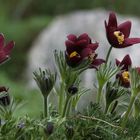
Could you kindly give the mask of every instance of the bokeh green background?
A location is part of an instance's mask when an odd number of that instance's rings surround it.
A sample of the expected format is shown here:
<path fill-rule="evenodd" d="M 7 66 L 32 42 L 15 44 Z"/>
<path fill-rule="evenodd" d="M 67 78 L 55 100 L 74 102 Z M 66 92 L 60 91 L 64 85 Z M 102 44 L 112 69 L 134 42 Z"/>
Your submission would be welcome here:
<path fill-rule="evenodd" d="M 22 111 L 21 109 L 19 114 L 23 112 L 28 112 L 30 115 L 39 114 L 42 108 L 40 95 L 37 92 L 39 91 L 30 91 L 25 88 L 25 73 L 24 73 L 27 63 L 27 55 L 33 41 L 42 30 L 50 24 L 52 19 L 56 17 L 57 15 L 61 15 L 79 10 L 89 10 L 99 8 L 116 11 L 121 14 L 125 14 L 129 15 L 140 16 L 139 0 L 82 0 L 27 0 L 0 0 L 0 32 L 4 33 L 5 37 L 6 37 L 6 41 L 13 40 L 17 43 L 12 53 L 11 60 L 1 66 L 0 71 L 0 85 L 5 85 L 10 87 L 10 91 L 17 99 L 27 101 L 27 103 Z"/>

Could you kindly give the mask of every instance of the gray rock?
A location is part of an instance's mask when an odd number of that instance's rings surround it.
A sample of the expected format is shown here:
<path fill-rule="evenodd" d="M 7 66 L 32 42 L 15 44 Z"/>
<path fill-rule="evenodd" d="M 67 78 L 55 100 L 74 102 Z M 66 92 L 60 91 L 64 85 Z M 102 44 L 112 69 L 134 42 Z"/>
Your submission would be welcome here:
<path fill-rule="evenodd" d="M 107 42 L 104 25 L 104 20 L 108 20 L 109 11 L 108 13 L 108 11 L 97 9 L 99 10 L 89 11 L 80 11 L 76 12 L 66 15 L 60 16 L 55 18 L 52 22 L 47 28 L 43 30 L 34 42 L 29 53 L 28 61 L 27 74 L 28 79 L 30 87 L 34 86 L 34 82 L 32 76 L 32 72 L 40 67 L 45 68 L 51 67 L 52 68 L 54 67 L 53 58 L 53 52 L 55 49 L 60 50 L 65 50 L 65 45 L 64 43 L 66 39 L 66 36 L 71 33 L 78 35 L 84 33 L 84 32 L 88 33 L 90 37 L 100 43 L 100 47 L 97 50 L 99 57 L 104 58 L 105 58 L 107 52 L 110 46 L 108 42 Z M 110 59 L 115 62 L 113 58 L 117 58 L 121 60 L 125 55 L 129 53 L 130 54 L 133 61 L 133 66 L 140 66 L 140 43 L 139 45 L 135 45 L 131 47 L 123 49 L 113 49 L 112 53 L 111 55 L 113 59 Z M 131 37 L 140 37 L 140 22 L 139 18 L 134 17 L 117 15 L 117 16 L 119 23 L 120 23 L 127 20 L 131 20 L 132 24 Z M 94 70 L 88 70 L 85 74 L 85 86 L 90 87 L 94 84 L 90 81 L 92 81 L 94 76 Z"/>

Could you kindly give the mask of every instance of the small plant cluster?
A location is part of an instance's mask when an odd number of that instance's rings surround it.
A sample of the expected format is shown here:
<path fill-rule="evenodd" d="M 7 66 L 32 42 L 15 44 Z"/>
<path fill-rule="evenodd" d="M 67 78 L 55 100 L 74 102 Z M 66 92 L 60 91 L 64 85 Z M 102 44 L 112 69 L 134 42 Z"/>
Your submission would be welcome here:
<path fill-rule="evenodd" d="M 132 62 L 129 54 L 126 54 L 120 62 L 117 58 L 115 64 L 109 61 L 109 57 L 113 48 L 122 49 L 140 43 L 140 38 L 129 38 L 131 27 L 131 22 L 127 21 L 119 25 L 118 25 L 116 16 L 114 12 L 110 12 L 108 22 L 105 21 L 106 36 L 110 45 L 108 52 L 105 59 L 99 58 L 95 50 L 99 47 L 99 43 L 93 42 L 87 33 L 84 33 L 77 37 L 76 35 L 72 34 L 68 35 L 65 42 L 66 48 L 65 52 L 54 50 L 54 56 L 57 70 L 53 72 L 48 69 L 42 70 L 41 68 L 33 73 L 36 83 L 40 90 L 44 105 L 44 110 L 38 119 L 32 118 L 27 115 L 18 119 L 13 116 L 14 112 L 21 105 L 9 97 L 8 88 L 1 86 L 0 89 L 0 139 L 5 140 L 13 139 L 14 140 L 40 140 L 44 139 L 51 140 L 111 140 L 129 140 L 133 139 L 138 140 L 140 139 L 140 99 L 139 95 L 140 91 L 140 67 L 132 67 Z M 90 89 L 86 89 L 81 83 L 80 76 L 88 69 L 93 69 L 97 77 L 96 90 L 94 94 L 96 93 L 96 103 L 90 103 L 80 112 L 77 108 L 82 96 L 92 91 Z M 12 41 L 5 46 L 4 43 L 4 37 L 2 33 L 0 36 L 0 64 L 3 64 L 10 56 L 10 54 L 14 46 L 14 42 Z M 51 104 L 49 98 L 52 93 L 57 97 L 57 101 Z"/>

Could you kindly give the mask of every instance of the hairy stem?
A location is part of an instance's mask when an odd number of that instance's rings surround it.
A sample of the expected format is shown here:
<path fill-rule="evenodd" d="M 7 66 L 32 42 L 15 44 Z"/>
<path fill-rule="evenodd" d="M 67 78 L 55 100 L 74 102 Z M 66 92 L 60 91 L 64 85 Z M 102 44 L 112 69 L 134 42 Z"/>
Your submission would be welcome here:
<path fill-rule="evenodd" d="M 99 86 L 97 96 L 97 102 L 99 105 L 101 98 L 102 90 L 103 86 Z"/>
<path fill-rule="evenodd" d="M 65 85 L 63 81 L 62 80 L 61 86 L 59 98 L 59 113 L 62 114 L 64 101 L 64 95 L 65 91 L 64 93 Z"/>
<path fill-rule="evenodd" d="M 46 118 L 48 115 L 48 99 L 47 101 L 48 97 L 49 96 L 44 96 L 44 117 Z"/>
<path fill-rule="evenodd" d="M 66 98 L 65 104 L 63 110 L 62 117 L 66 117 L 64 116 L 66 115 L 69 102 L 70 97 L 68 95 Z"/>
<path fill-rule="evenodd" d="M 130 102 L 128 107 L 127 112 L 126 112 L 121 124 L 122 128 L 124 128 L 128 119 L 130 113 L 134 103 L 136 97 L 135 96 L 131 96 Z"/>
<path fill-rule="evenodd" d="M 110 47 L 107 54 L 106 59 L 106 65 L 108 62 L 108 60 L 113 47 L 114 46 L 110 46 Z"/>

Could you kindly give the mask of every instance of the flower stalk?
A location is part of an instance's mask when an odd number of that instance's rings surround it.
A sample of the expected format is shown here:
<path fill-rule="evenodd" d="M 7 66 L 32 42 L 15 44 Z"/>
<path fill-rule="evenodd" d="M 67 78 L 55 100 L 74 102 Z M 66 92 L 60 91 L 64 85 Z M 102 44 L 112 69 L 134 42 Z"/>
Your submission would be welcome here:
<path fill-rule="evenodd" d="M 59 98 L 59 113 L 62 114 L 64 101 L 65 96 L 64 95 L 65 84 L 62 80 L 61 86 Z"/>
<path fill-rule="evenodd" d="M 99 105 L 100 102 L 102 93 L 103 85 L 100 85 L 98 89 L 97 98 L 97 102 Z"/>
<path fill-rule="evenodd" d="M 63 111 L 62 116 L 62 118 L 66 116 L 68 108 L 69 100 L 70 100 L 70 96 L 67 96 L 66 99 Z"/>
<path fill-rule="evenodd" d="M 109 57 L 113 48 L 113 46 L 110 46 L 110 47 L 106 56 L 105 63 L 107 65 Z"/>
<path fill-rule="evenodd" d="M 48 96 L 44 96 L 44 117 L 47 118 L 48 116 Z"/>
<path fill-rule="evenodd" d="M 127 121 L 130 113 L 134 104 L 136 97 L 135 96 L 131 96 L 129 105 L 124 117 L 121 124 L 122 128 L 125 128 L 126 124 Z"/>

